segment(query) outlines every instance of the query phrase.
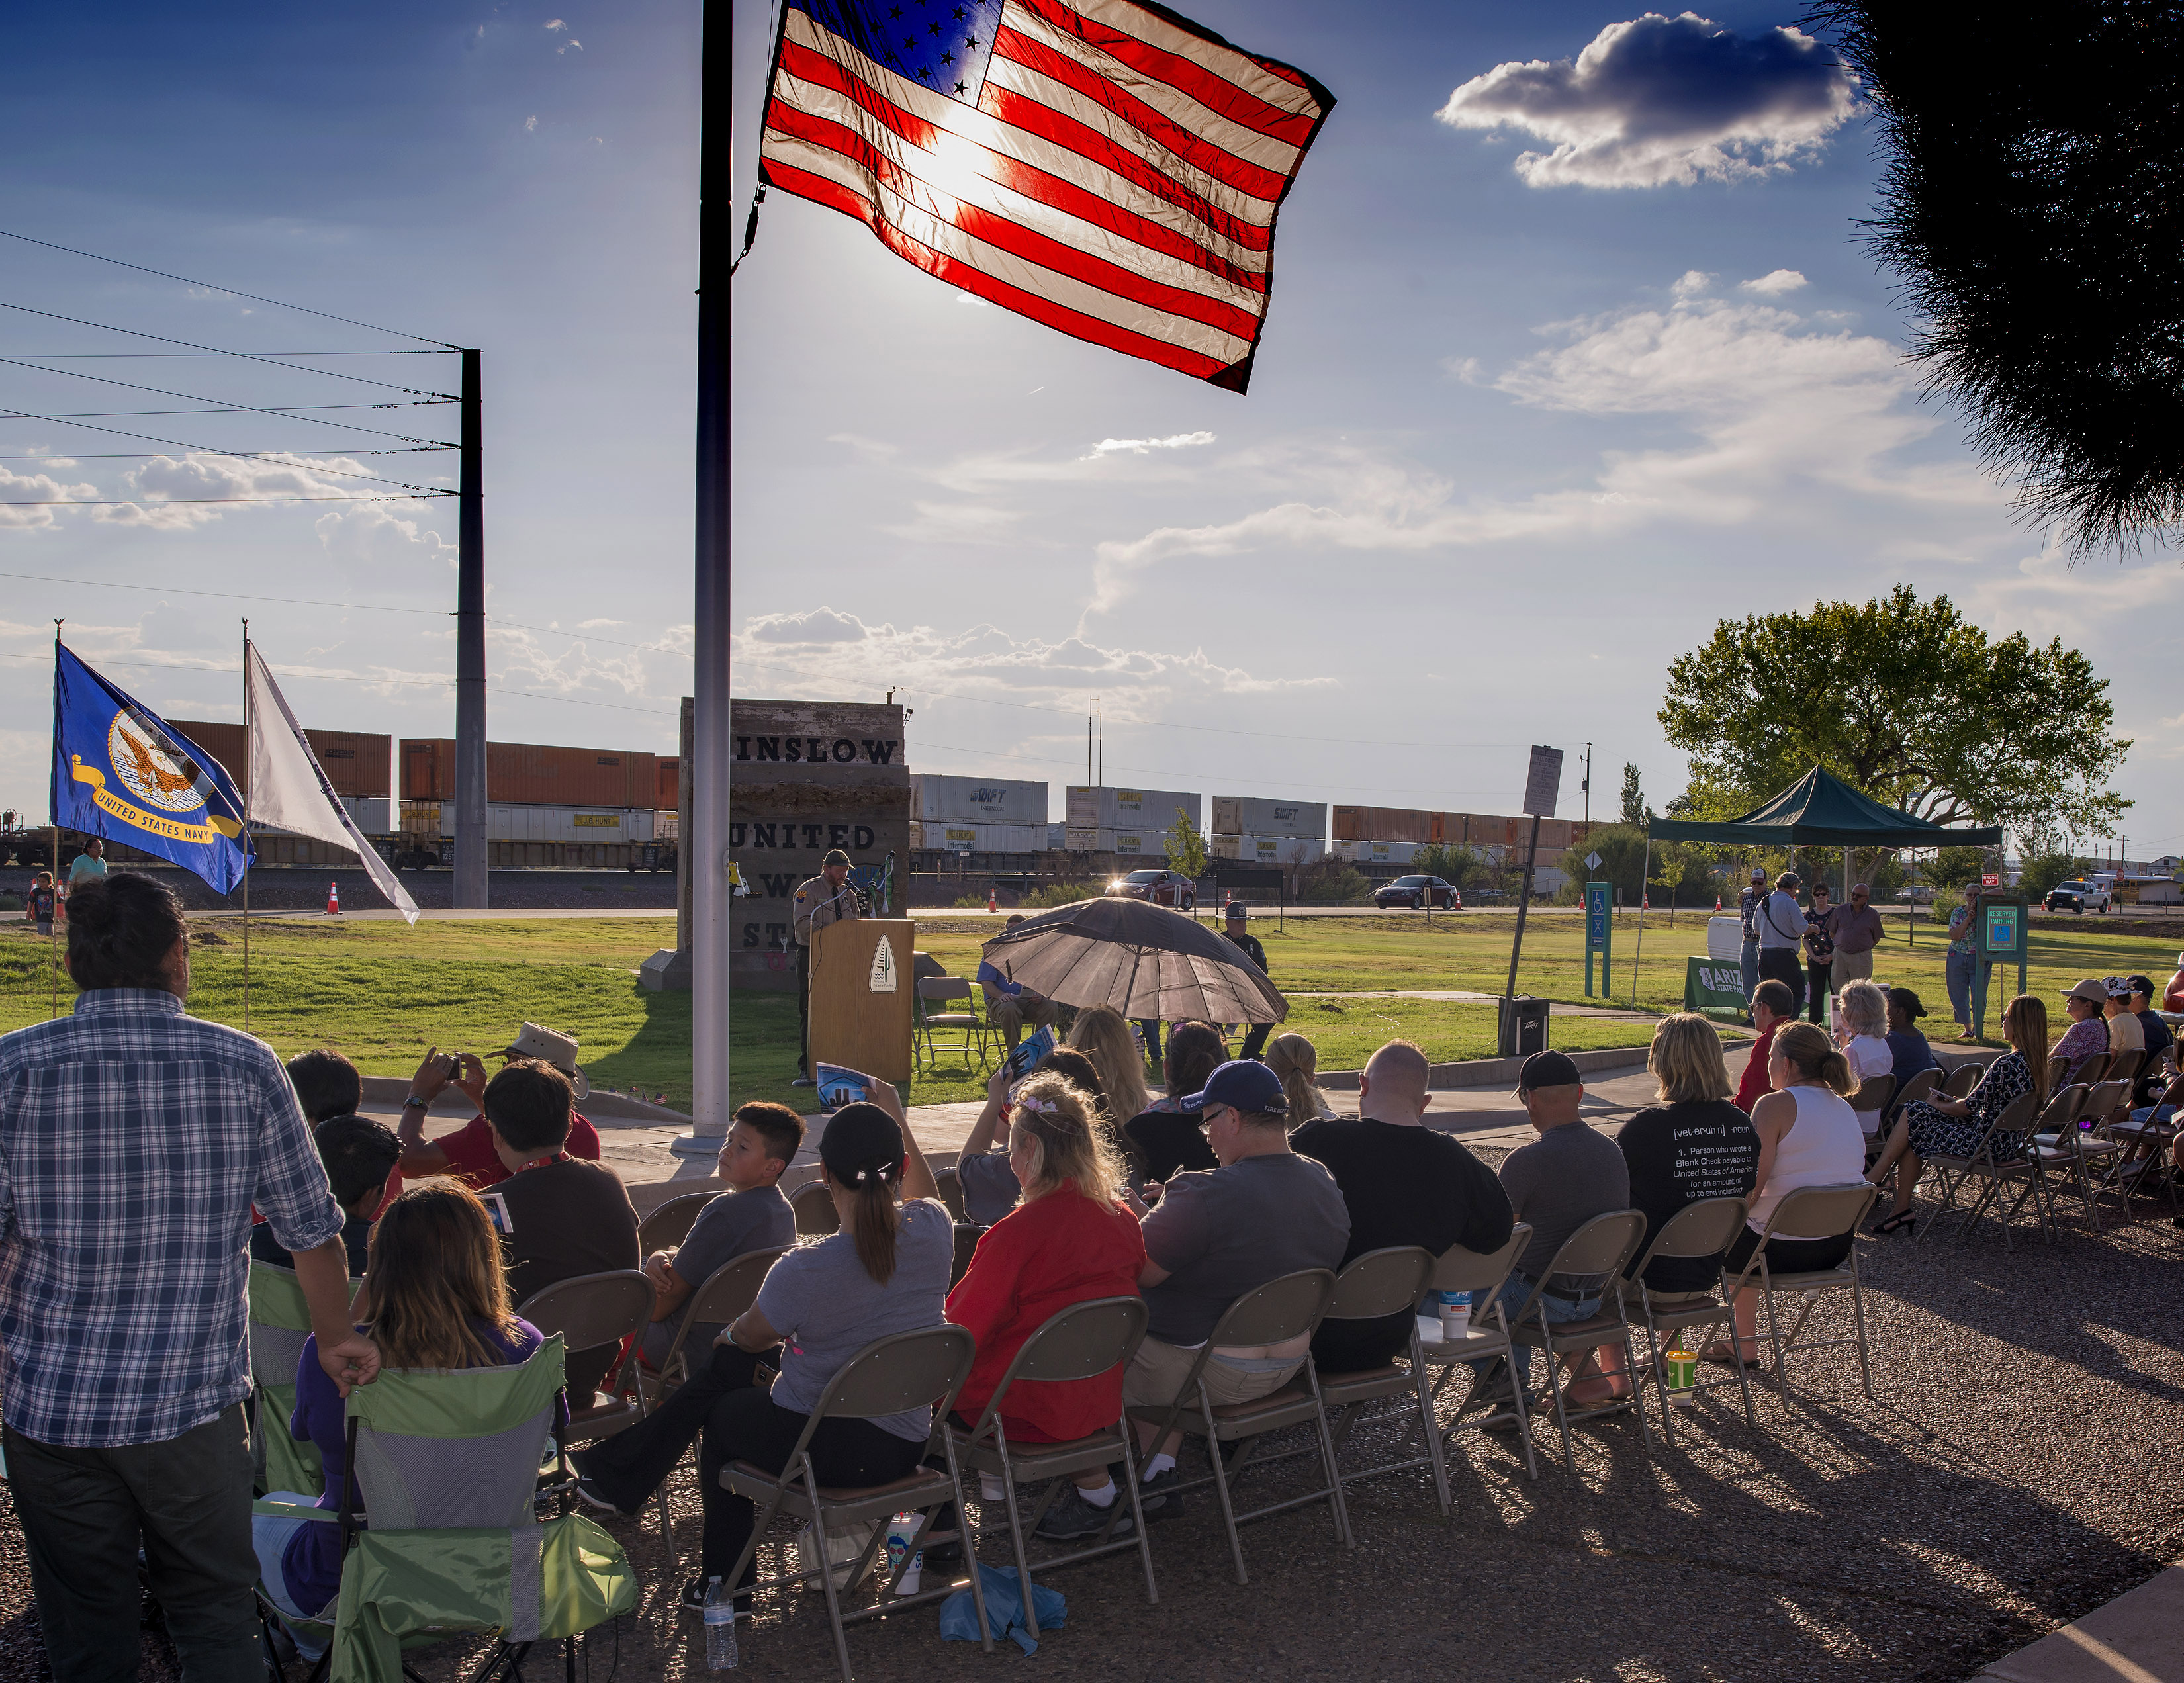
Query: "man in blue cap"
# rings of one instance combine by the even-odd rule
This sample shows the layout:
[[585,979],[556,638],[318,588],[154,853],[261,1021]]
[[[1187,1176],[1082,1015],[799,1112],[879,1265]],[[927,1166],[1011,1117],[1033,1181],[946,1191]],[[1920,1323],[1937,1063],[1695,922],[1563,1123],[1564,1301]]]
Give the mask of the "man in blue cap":
[[[1262,1062],[1237,1059],[1217,1067],[1201,1091],[1180,1100],[1183,1109],[1202,1113],[1208,1140],[1221,1166],[1214,1170],[1178,1173],[1161,1187],[1156,1205],[1142,1218],[1148,1262],[1139,1279],[1149,1313],[1148,1330],[1126,1373],[1123,1396],[1132,1407],[1162,1407],[1173,1402],[1222,1315],[1236,1298],[1281,1276],[1307,1268],[1340,1267],[1351,1225],[1343,1195],[1323,1164],[1292,1153],[1288,1139],[1286,1103],[1279,1080]],[[1213,1350],[1201,1378],[1215,1407],[1254,1401],[1285,1385],[1301,1364],[1310,1340],[1302,1337],[1278,1346]],[[1147,1493],[1158,1497],[1173,1483],[1179,1431],[1152,1446],[1151,1427],[1139,1424],[1148,1455],[1143,1476]]]

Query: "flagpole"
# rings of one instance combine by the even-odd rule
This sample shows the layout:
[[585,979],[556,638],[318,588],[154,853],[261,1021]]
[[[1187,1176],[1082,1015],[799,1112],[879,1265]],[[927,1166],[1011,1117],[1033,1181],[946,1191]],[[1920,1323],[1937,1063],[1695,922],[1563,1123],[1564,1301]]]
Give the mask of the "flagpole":
[[249,895],[251,782],[249,776],[251,733],[251,689],[249,669],[250,647],[248,617],[242,619],[243,635],[242,674],[244,678],[243,824],[242,839],[246,858],[242,883],[243,959],[242,989],[243,1028],[246,1034],[249,1031],[250,941]]

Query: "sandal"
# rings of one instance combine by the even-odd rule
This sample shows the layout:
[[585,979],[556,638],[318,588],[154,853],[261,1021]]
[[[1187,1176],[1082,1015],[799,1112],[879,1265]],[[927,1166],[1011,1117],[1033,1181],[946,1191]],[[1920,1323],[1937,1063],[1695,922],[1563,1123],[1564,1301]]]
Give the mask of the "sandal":
[[1868,1232],[1874,1236],[1885,1236],[1901,1230],[1915,1232],[1916,1213],[1911,1210],[1900,1212],[1892,1213],[1869,1228]]
[[[1724,1340],[1717,1340],[1708,1345],[1700,1353],[1700,1359],[1710,1364],[1724,1366],[1734,1365],[1738,1359],[1730,1342]],[[1742,1365],[1748,1369],[1755,1369],[1763,1366],[1763,1358],[1757,1355],[1742,1360]]]

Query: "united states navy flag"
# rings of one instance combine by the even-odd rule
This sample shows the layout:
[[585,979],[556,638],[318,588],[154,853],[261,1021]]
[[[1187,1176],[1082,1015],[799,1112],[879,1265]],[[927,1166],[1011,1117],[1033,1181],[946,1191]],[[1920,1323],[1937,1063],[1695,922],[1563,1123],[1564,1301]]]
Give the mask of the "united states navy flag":
[[243,832],[242,798],[220,763],[82,661],[56,641],[52,806],[55,823],[159,855],[194,872],[220,893],[226,894],[241,880],[252,858]]

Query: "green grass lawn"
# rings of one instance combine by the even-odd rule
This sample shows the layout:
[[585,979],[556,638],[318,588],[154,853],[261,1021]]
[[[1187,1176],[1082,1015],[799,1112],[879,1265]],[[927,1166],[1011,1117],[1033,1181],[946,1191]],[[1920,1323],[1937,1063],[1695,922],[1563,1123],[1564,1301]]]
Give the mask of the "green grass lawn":
[[[657,919],[478,922],[254,924],[250,1028],[285,1056],[319,1045],[343,1049],[369,1074],[408,1075],[426,1045],[483,1050],[505,1045],[522,1020],[538,1021],[577,1036],[593,1084],[689,1105],[690,995],[645,992],[634,972],[662,938]],[[1427,920],[1414,915],[1254,922],[1278,984],[1292,993],[1468,989],[1498,994],[1506,981],[1513,912],[1471,912]],[[1391,999],[1293,1000],[1289,1025],[1315,1040],[1323,1069],[1354,1068],[1384,1039],[1415,1039],[1438,1061],[1490,1054],[1495,1013],[1489,1004]],[[2164,980],[2176,964],[2175,938],[2079,933],[2067,930],[2031,932],[2031,986],[2046,996],[2059,1030],[2059,994],[2082,977],[2141,971]],[[733,1000],[731,1031],[733,1099],[809,1097],[788,1085],[795,1071],[796,1010],[792,993],[739,992]],[[1635,1004],[1656,1013],[1680,1006],[1685,957],[1703,950],[1705,917],[1648,915]],[[0,1031],[44,1019],[53,993],[46,948],[25,923],[0,919]],[[196,923],[192,1010],[213,1020],[242,1024],[241,931],[231,919]],[[1519,990],[1583,1003],[1582,930],[1576,918],[1536,919],[1528,926]],[[1914,949],[1905,949],[1902,921],[1892,917],[1876,973],[1919,989],[1937,1017],[1936,1036],[1949,1033],[1940,940],[1924,925]],[[957,975],[971,976],[991,922],[941,916],[919,919],[919,945]],[[1568,1050],[1644,1043],[1646,1026],[1557,1017],[1552,1039]],[[944,1056],[942,1068],[913,1084],[913,1102],[976,1098],[983,1081]],[[1615,932],[1613,1005],[1630,1006],[1637,919],[1625,914]],[[64,977],[57,991],[64,1011],[74,990]],[[1990,1036],[1998,1020],[2000,1000],[1990,1004]]]

